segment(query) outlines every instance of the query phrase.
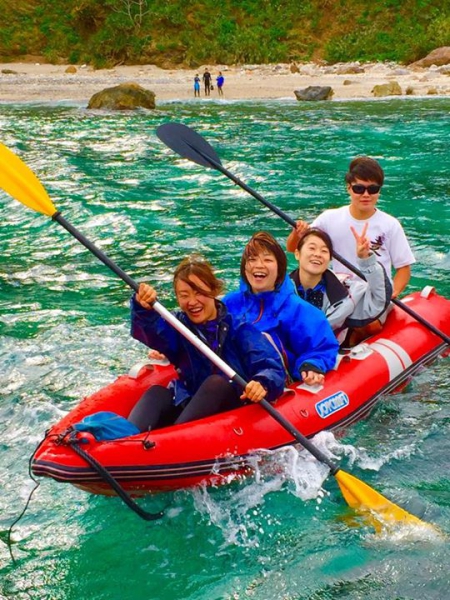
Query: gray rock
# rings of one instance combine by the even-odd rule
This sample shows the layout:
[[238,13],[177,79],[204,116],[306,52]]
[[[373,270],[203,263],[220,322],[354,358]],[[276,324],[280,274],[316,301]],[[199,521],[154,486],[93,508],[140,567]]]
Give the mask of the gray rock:
[[341,66],[336,70],[336,74],[342,75],[345,74],[356,74],[365,73],[365,69],[362,67],[358,65],[352,64],[348,65],[345,65]]
[[410,71],[407,69],[401,68],[397,68],[393,71],[393,75],[398,76],[405,76],[410,74]]
[[327,100],[331,99],[333,93],[333,89],[329,86],[309,86],[306,88],[298,90],[294,90],[294,93],[298,101],[316,101]]

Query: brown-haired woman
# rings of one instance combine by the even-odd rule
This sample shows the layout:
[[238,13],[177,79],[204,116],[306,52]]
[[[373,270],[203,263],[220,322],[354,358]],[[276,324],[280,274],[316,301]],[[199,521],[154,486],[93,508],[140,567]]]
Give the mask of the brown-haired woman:
[[192,256],[183,260],[174,273],[173,284],[180,310],[176,314],[177,318],[225,361],[235,371],[249,382],[243,392],[223,374],[196,348],[151,308],[157,297],[155,289],[147,284],[141,284],[137,293],[131,300],[131,336],[164,354],[177,369],[179,377],[171,382],[167,388],[157,385],[147,390],[127,418],[142,431],[174,423],[179,424],[241,406],[244,399],[257,402],[265,398],[272,402],[283,392],[285,380],[284,368],[276,351],[263,335],[250,324],[237,324],[217,297],[223,291],[222,283],[216,276],[210,264],[200,256]]
[[261,231],[253,235],[244,250],[241,262],[241,279],[240,290],[225,295],[224,302],[232,315],[245,322],[254,324],[260,331],[269,335],[283,358],[290,377],[294,380],[301,380],[311,385],[324,383],[324,374],[335,366],[338,349],[338,343],[325,316],[320,310],[300,299],[295,290],[293,283],[286,274],[287,264],[286,255],[281,247],[271,234]]

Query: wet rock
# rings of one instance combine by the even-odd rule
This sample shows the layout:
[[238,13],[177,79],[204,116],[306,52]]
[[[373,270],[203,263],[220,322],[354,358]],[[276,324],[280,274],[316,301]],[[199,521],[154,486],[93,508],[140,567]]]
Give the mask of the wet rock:
[[156,105],[154,92],[145,89],[135,83],[124,83],[113,87],[105,89],[93,95],[89,101],[88,106],[89,109],[127,110],[133,110],[140,107],[150,109],[154,109]]
[[334,92],[331,86],[308,86],[307,88],[296,90],[293,91],[298,101],[315,101],[330,100]]

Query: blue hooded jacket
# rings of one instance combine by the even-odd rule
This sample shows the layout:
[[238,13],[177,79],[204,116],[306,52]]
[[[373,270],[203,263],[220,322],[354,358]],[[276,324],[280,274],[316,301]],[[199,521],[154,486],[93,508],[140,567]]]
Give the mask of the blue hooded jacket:
[[251,323],[261,331],[270,335],[282,354],[292,379],[301,381],[301,371],[312,370],[321,373],[325,373],[334,367],[339,347],[338,342],[325,316],[319,309],[304,301],[297,295],[292,281],[287,275],[283,282],[276,286],[275,290],[255,294],[244,280],[241,280],[239,291],[231,292],[224,297],[223,301],[234,318],[244,322]]
[[[254,380],[259,381],[267,390],[267,400],[273,401],[281,395],[284,389],[286,374],[281,359],[272,345],[256,328],[249,324],[239,323],[231,317],[223,303],[217,301],[218,309],[218,346],[216,353],[237,373],[247,381]],[[173,382],[175,390],[174,404],[177,405],[192,397],[206,378],[212,374],[223,374],[218,368],[154,310],[144,309],[133,297],[131,301],[131,336],[145,344],[165,354],[178,371],[179,379]],[[183,311],[176,311],[175,316],[196,335],[201,337],[199,331]]]

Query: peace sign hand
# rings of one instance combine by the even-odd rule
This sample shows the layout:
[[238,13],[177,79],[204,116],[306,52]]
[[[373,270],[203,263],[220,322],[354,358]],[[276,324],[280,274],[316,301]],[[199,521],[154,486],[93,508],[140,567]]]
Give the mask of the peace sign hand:
[[369,223],[366,223],[360,236],[352,225],[350,228],[356,241],[356,250],[358,258],[362,259],[366,259],[371,255],[370,240],[366,235]]

